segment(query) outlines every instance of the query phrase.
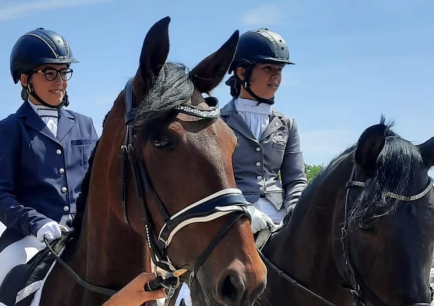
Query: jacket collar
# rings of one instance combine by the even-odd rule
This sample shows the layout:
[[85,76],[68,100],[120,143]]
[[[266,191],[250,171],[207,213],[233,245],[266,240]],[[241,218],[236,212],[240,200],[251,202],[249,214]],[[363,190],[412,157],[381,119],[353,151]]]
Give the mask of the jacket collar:
[[16,113],[17,117],[23,119],[26,125],[32,128],[55,142],[60,143],[72,128],[75,124],[75,116],[70,112],[63,109],[64,108],[59,109],[59,118],[58,122],[57,139],[53,134],[48,128],[44,122],[32,108],[28,102],[24,102],[21,106]]
[[[221,111],[221,115],[225,120],[228,125],[233,129],[237,131],[245,137],[254,141],[257,142],[257,141],[249,128],[242,117],[237,113],[233,98],[228,104],[223,107]],[[260,140],[261,141],[276,131],[284,126],[284,118],[283,114],[279,112],[272,108],[272,113],[269,124],[268,124],[263,133]]]
[[246,138],[251,140],[255,142],[258,142],[250,129],[245,122],[242,116],[238,114],[235,107],[234,100],[233,98],[221,111],[221,116],[224,117],[224,120],[228,126],[235,130],[241,134]]

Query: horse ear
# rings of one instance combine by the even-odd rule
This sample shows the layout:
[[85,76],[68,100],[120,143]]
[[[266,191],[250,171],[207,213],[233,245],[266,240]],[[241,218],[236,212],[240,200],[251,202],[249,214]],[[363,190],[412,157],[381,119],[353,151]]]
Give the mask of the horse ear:
[[154,80],[159,74],[167,59],[169,51],[169,39],[168,28],[170,21],[170,17],[165,17],[152,26],[145,37],[140,56],[140,65],[135,78],[135,83],[140,86],[141,90],[147,93],[152,86]]
[[374,176],[377,164],[377,159],[383,148],[385,144],[385,132],[388,127],[383,124],[378,124],[368,128],[364,131],[359,139],[356,150],[355,155],[355,161],[358,166],[363,170],[368,177]]
[[420,151],[424,162],[427,167],[430,168],[434,165],[434,136],[424,143],[420,145],[418,145],[418,147]]
[[208,94],[220,83],[227,72],[233,60],[238,43],[239,36],[239,32],[237,29],[232,35],[218,50],[201,61],[190,73],[190,77],[197,90],[201,93],[206,93]]

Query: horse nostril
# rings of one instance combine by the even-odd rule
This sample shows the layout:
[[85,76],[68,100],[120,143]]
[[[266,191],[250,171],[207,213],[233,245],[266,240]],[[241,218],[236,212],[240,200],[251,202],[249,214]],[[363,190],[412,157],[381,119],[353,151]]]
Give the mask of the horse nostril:
[[244,294],[245,289],[245,285],[241,279],[237,274],[232,272],[226,276],[223,280],[221,284],[220,294],[220,298],[226,303],[230,305],[238,305],[242,298]]

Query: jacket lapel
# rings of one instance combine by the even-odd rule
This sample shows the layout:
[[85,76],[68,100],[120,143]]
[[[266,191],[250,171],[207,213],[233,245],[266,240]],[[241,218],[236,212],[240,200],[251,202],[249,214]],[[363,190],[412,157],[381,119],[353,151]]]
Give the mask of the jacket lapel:
[[261,141],[266,138],[272,134],[276,131],[280,129],[284,124],[282,122],[281,118],[281,114],[273,110],[271,118],[269,123],[264,130],[260,140]]
[[61,108],[59,111],[59,116],[57,132],[57,140],[62,141],[75,124],[75,117],[69,112]]
[[232,128],[234,130],[235,130],[246,138],[256,142],[258,142],[258,141],[254,136],[242,117],[236,111],[234,103],[234,100],[231,100],[223,109],[221,115],[228,118],[225,123]]
[[26,125],[40,133],[50,139],[56,142],[56,143],[60,143],[42,120],[31,107],[28,103],[30,102],[25,101],[22,106],[18,109],[17,114],[16,112],[17,116],[23,118]]

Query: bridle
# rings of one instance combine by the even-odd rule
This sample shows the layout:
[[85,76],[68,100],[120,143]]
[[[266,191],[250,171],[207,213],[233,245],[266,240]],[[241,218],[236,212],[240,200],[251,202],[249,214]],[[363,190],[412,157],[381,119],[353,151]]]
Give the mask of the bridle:
[[[178,232],[189,224],[207,222],[229,215],[228,220],[211,241],[205,250],[198,258],[193,269],[190,273],[189,283],[192,283],[201,267],[213,250],[224,236],[241,217],[249,217],[247,209],[248,203],[239,189],[231,188],[221,190],[188,206],[171,217],[166,207],[153,187],[152,182],[145,165],[136,152],[133,145],[133,124],[135,117],[135,96],[132,89],[133,79],[129,79],[125,87],[124,94],[126,106],[126,114],[125,118],[126,130],[124,143],[121,147],[121,202],[124,220],[129,226],[127,192],[127,169],[128,163],[132,172],[138,197],[142,203],[143,213],[143,220],[146,231],[148,245],[151,252],[153,263],[162,269],[173,272],[177,269],[168,255],[168,248]],[[214,119],[220,117],[220,110],[218,105],[204,109],[185,103],[175,107],[175,111],[203,119]],[[165,223],[162,227],[157,238],[147,203],[145,199],[146,195],[155,203]]]
[[[173,272],[177,270],[168,254],[168,248],[178,232],[183,228],[194,223],[209,222],[225,216],[229,216],[227,221],[210,242],[204,251],[197,259],[189,277],[189,286],[193,283],[200,269],[214,249],[225,235],[240,218],[245,217],[250,218],[247,208],[248,203],[239,189],[229,188],[218,191],[188,206],[171,216],[152,185],[152,181],[143,162],[137,154],[133,144],[133,123],[135,119],[135,96],[132,90],[133,79],[129,79],[125,87],[124,94],[126,106],[125,124],[126,128],[124,143],[121,148],[120,202],[125,223],[132,227],[128,217],[127,180],[127,170],[129,166],[133,176],[136,191],[141,204],[143,221],[146,232],[146,237],[153,263],[160,268],[168,272]],[[218,118],[221,114],[216,98],[210,97],[206,101],[212,101],[214,105],[205,110],[201,108],[185,103],[175,107],[175,111],[205,120]],[[45,239],[45,244],[57,261],[81,286],[90,291],[109,296],[113,295],[119,291],[94,285],[85,281],[63,261]],[[155,203],[164,221],[163,225],[157,237],[146,200],[146,195]],[[166,300],[166,304],[180,283],[178,277],[178,283],[169,289]]]
[[[391,306],[380,299],[364,282],[354,265],[349,250],[349,240],[347,235],[349,224],[349,215],[351,209],[349,203],[350,193],[353,187],[366,188],[366,182],[356,181],[355,178],[355,170],[354,166],[349,180],[346,185],[347,189],[345,200],[345,207],[344,224],[341,230],[342,234],[341,242],[343,248],[344,262],[346,269],[346,278],[350,281],[351,285],[349,289],[354,299],[355,303],[359,306],[366,306],[365,300],[368,300],[377,306]],[[417,194],[412,196],[406,196],[397,194],[390,192],[386,193],[387,197],[397,200],[406,202],[410,202],[418,200],[426,196],[433,187],[433,179],[429,178],[427,185],[424,190]],[[418,303],[412,304],[409,306],[428,306],[431,304],[423,303]]]
[[[348,289],[350,291],[357,306],[366,306],[366,302],[367,300],[377,306],[391,306],[391,305],[384,303],[363,281],[352,261],[349,251],[349,242],[347,232],[348,232],[350,207],[349,200],[351,188],[355,187],[366,188],[366,182],[356,181],[355,178],[355,169],[353,168],[350,178],[346,185],[345,209],[344,224],[341,230],[342,232],[342,236],[341,240],[346,270],[346,275],[343,277],[349,280],[351,284],[349,287],[345,286],[344,289]],[[300,289],[329,306],[337,306],[337,305],[329,301],[306,287],[290,276],[285,273],[264,256],[260,250],[258,250],[259,254],[266,264],[288,283],[297,288]],[[407,196],[396,194],[391,192],[387,192],[386,195],[391,198],[402,201],[409,202],[419,200],[428,194],[433,187],[433,179],[429,177],[429,181],[425,189],[421,192],[412,196]],[[429,306],[432,304],[426,303],[417,303],[409,305],[401,305],[404,306]]]

